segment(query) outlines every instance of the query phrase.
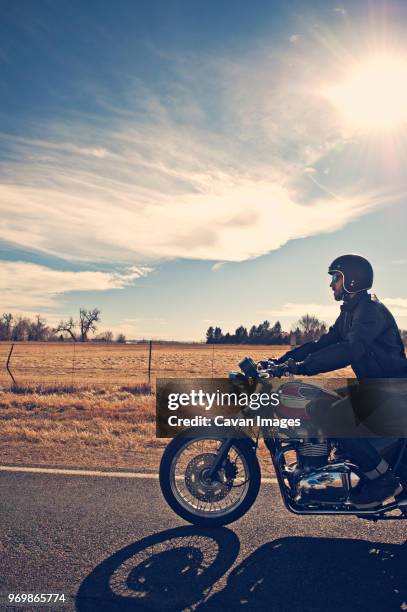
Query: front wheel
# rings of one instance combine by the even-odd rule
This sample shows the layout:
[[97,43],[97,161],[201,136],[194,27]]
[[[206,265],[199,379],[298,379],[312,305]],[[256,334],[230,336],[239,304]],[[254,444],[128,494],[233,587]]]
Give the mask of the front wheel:
[[206,527],[214,527],[229,524],[242,516],[250,509],[256,498],[259,490],[261,477],[259,464],[255,453],[248,439],[242,438],[234,439],[231,447],[220,468],[213,478],[208,475],[224,439],[206,434],[200,437],[188,438],[181,436],[172,440],[166,448],[161,461],[159,474],[161,489],[165,499],[176,514],[193,524]]

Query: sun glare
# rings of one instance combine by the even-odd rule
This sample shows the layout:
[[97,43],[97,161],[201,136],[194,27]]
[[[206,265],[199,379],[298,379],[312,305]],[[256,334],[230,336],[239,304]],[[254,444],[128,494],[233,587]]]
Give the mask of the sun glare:
[[395,130],[407,121],[407,60],[390,57],[383,57],[359,63],[357,68],[353,69],[343,81],[328,88],[324,91],[325,95],[343,115],[345,119],[353,128],[368,131],[378,130],[385,131]]

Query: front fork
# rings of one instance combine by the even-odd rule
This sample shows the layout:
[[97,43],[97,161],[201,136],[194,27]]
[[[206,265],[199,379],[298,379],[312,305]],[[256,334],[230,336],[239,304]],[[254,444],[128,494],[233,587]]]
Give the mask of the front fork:
[[219,449],[215,460],[208,474],[210,478],[214,479],[215,475],[219,470],[221,468],[224,461],[229,451],[233,444],[233,438],[226,438],[222,443]]

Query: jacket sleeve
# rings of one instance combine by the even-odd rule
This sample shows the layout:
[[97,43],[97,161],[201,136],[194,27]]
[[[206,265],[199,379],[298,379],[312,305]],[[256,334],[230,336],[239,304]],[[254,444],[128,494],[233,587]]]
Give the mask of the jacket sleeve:
[[386,321],[375,305],[370,302],[356,309],[354,315],[351,328],[347,333],[344,340],[333,345],[327,347],[313,355],[308,355],[301,367],[302,373],[310,375],[331,371],[345,367],[360,359],[365,355],[370,353],[372,349],[372,345],[375,340],[386,329]]
[[291,358],[298,362],[299,361],[303,361],[308,355],[312,354],[340,341],[340,337],[337,328],[338,318],[334,325],[330,327],[328,332],[322,335],[318,341],[306,343],[301,346],[286,353],[275,362],[280,363],[284,363],[287,359]]

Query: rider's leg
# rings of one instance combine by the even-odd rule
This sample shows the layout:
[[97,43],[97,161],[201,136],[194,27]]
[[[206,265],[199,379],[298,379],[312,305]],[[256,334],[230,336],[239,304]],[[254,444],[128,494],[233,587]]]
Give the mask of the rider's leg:
[[356,463],[365,476],[352,494],[352,501],[360,507],[368,507],[377,505],[382,501],[397,493],[400,488],[399,482],[392,473],[387,462],[383,459],[367,438],[343,438],[340,434],[344,435],[362,421],[366,411],[360,409],[365,407],[368,402],[371,406],[375,398],[369,393],[364,393],[361,398],[357,389],[352,389],[351,397],[346,397],[336,402],[327,409],[326,416],[334,430],[338,432],[336,437],[341,439],[341,444],[349,458]]
[[393,496],[402,490],[398,480],[393,474],[387,462],[380,455],[367,439],[341,439],[341,444],[347,455],[357,464],[364,474],[364,478],[353,493],[351,498],[353,503],[361,507],[374,507],[389,497]]
[[350,438],[341,439],[341,445],[345,452],[359,467],[363,472],[367,479],[373,480],[379,477],[386,472],[389,466],[387,462],[383,459],[373,445],[365,438],[356,439]]

